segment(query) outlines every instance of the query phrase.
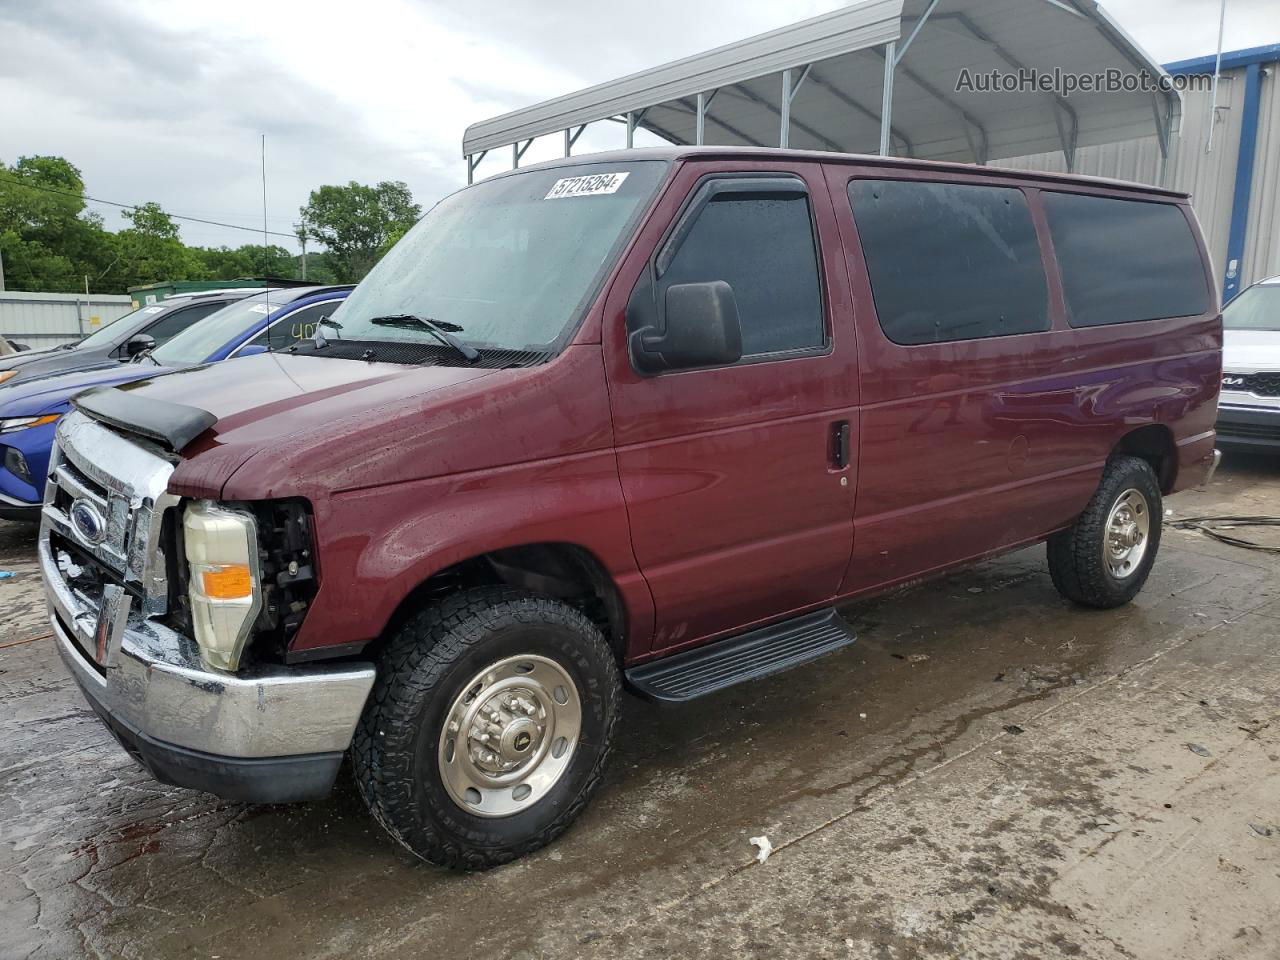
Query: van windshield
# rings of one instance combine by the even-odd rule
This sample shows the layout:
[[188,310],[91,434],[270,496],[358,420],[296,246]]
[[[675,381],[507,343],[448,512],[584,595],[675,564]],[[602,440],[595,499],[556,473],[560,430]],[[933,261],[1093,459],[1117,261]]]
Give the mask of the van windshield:
[[1224,328],[1236,330],[1280,331],[1280,283],[1266,283],[1252,286],[1241,293],[1224,308],[1222,314]]
[[437,344],[430,327],[442,328],[468,347],[542,352],[554,350],[594,295],[605,272],[664,177],[667,165],[659,160],[621,163],[575,164],[499,177],[462,190],[442,200],[382,259],[333,315],[333,329],[324,328],[329,339]]

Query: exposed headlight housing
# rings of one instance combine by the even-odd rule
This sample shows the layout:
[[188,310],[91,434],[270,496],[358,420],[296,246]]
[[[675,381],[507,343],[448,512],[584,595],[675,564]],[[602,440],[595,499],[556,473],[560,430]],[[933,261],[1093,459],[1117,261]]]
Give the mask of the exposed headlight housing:
[[185,553],[189,568],[189,595],[194,634],[203,659],[210,667],[231,672],[238,668],[242,653],[262,606],[262,590],[258,551],[257,523],[251,514],[226,508],[209,501],[195,501],[186,508],[183,521]]
[[0,420],[0,434],[8,433],[39,426],[55,423],[63,415],[59,414],[47,414],[38,416],[7,419]]

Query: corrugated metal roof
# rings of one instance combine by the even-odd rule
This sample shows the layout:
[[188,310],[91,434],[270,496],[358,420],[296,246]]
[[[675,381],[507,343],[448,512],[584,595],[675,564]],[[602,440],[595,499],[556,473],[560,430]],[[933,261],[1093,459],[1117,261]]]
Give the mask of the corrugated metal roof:
[[474,124],[463,135],[464,156],[643,109],[639,125],[675,143],[697,142],[697,94],[715,95],[705,115],[704,141],[709,144],[775,146],[781,141],[782,70],[792,69],[795,81],[809,67],[790,105],[790,146],[865,154],[878,152],[887,43],[907,48],[895,71],[891,116],[893,153],[927,159],[977,161],[1122,140],[1155,133],[1158,121],[1176,125],[1181,103],[1177,92],[1077,93],[1067,97],[1039,91],[992,93],[956,88],[962,69],[976,76],[996,70],[1015,73],[1021,68],[1094,74],[1114,70],[1157,78],[1166,74],[1091,0],[897,0],[868,0],[812,19]]

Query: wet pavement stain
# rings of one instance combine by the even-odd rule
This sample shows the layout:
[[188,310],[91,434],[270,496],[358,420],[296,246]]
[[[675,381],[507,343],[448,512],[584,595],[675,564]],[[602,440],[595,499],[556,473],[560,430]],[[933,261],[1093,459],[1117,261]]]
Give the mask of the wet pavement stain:
[[[1168,532],[1154,578],[1133,606],[1107,613],[1074,610],[1052,591],[1041,550],[1022,551],[952,578],[845,609],[860,639],[840,655],[673,711],[627,700],[619,755],[605,790],[576,827],[551,849],[483,875],[457,875],[422,865],[384,838],[365,813],[346,772],[330,799],[297,807],[250,807],[156,784],[127,758],[81,701],[51,645],[34,573],[31,531],[0,523],[0,568],[22,574],[0,584],[0,945],[0,957],[419,957],[428,954],[546,957],[794,956],[799,957],[1261,957],[1280,940],[1280,842],[1248,826],[1280,823],[1279,562],[1182,531]],[[1280,466],[1254,460],[1233,471],[1230,459],[1212,488],[1170,501],[1182,513],[1280,513]],[[776,852],[761,866],[747,837],[769,835]]]

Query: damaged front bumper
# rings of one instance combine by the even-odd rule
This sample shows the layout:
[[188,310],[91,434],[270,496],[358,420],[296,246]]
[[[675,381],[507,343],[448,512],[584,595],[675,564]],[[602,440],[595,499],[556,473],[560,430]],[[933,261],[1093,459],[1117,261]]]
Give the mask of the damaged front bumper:
[[126,750],[161,782],[207,791],[232,800],[261,803],[280,803],[319,798],[330,790],[374,680],[374,667],[364,664],[307,667],[260,666],[231,676],[204,668],[193,641],[132,610],[132,598],[118,585],[107,584],[94,591],[83,589],[64,577],[50,544],[48,517],[38,545],[53,631],[63,659],[88,701]]

